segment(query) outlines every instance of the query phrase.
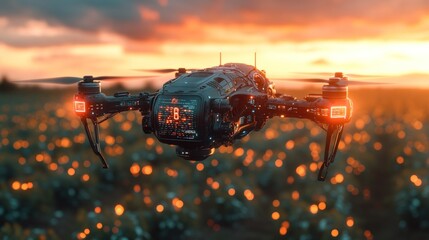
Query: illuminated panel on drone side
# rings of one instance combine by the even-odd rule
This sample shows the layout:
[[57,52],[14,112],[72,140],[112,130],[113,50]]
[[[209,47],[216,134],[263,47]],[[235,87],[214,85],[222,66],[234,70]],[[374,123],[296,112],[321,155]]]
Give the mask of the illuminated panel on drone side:
[[159,137],[165,139],[196,140],[200,140],[199,127],[199,119],[200,113],[199,109],[200,101],[198,97],[192,96],[182,96],[178,97],[166,96],[160,96],[157,100],[155,108],[156,110],[155,115],[157,124],[157,132]]
[[345,119],[347,115],[347,107],[345,106],[331,106],[331,108],[330,117],[334,119],[343,118]]
[[86,109],[85,108],[85,102],[83,101],[76,101],[78,100],[74,101],[74,106],[75,112],[81,113],[85,113]]

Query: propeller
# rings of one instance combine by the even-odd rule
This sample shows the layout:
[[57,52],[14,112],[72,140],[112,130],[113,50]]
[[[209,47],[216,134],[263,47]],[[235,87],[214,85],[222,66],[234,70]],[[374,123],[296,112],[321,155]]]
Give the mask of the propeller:
[[[303,82],[310,83],[331,83],[331,80],[318,78],[269,78],[270,80],[277,81],[291,81],[300,82],[305,83]],[[387,84],[389,83],[375,82],[356,81],[354,80],[347,80],[347,85],[380,85]],[[342,81],[340,82],[344,82],[346,81]]]
[[[279,81],[295,81],[299,82],[318,83],[326,83],[334,85],[344,86],[351,85],[376,85],[387,84],[389,83],[361,81],[351,80],[350,80],[345,76],[344,76],[342,72],[336,72],[333,77],[329,78],[330,79],[316,78],[270,78],[270,80]],[[368,75],[360,75],[361,77],[365,76],[366,77],[371,77]],[[357,76],[359,75],[354,75]]]
[[196,71],[200,69],[195,69],[177,68],[162,68],[160,69],[135,69],[136,71],[149,72],[157,73],[162,74],[168,73],[179,72],[184,73],[188,71]]
[[88,76],[84,76],[83,78],[77,77],[65,77],[45,78],[37,79],[23,80],[15,81],[15,83],[42,83],[63,84],[73,84],[82,81],[86,81],[101,80],[106,81],[113,80],[117,80],[138,79],[142,79],[153,78],[153,76],[100,76],[96,77]]
[[[347,73],[347,76],[354,78],[380,78],[387,77],[384,75],[373,75],[361,74],[357,74]],[[306,75],[320,75],[325,76],[327,77],[332,76],[332,72],[297,72],[293,72],[293,74]]]

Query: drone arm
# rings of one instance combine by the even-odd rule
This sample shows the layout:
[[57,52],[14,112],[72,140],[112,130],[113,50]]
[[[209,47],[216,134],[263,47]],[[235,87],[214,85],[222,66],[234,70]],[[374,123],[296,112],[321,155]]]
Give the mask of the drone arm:
[[[93,151],[99,158],[104,168],[108,168],[108,165],[105,159],[101,153],[99,131],[99,124],[114,116],[116,114],[125,111],[139,110],[142,112],[147,112],[151,110],[151,101],[154,96],[147,93],[142,93],[138,95],[130,95],[126,92],[121,93],[117,93],[113,96],[106,96],[102,93],[98,94],[79,94],[75,95],[75,100],[74,102],[76,114],[80,117],[89,141],[91,147]],[[88,122],[88,119],[92,121],[93,128],[91,132]]]
[[351,100],[347,98],[341,99],[327,99],[320,97],[312,97],[305,100],[297,100],[294,98],[287,96],[284,97],[268,99],[266,108],[267,112],[267,117],[271,117],[278,116],[283,117],[304,118],[309,119],[320,125],[327,133],[325,146],[324,159],[323,163],[319,171],[318,180],[320,181],[324,181],[326,177],[329,165],[333,162],[337,152],[338,147],[345,123],[349,121],[352,113],[352,104]]
[[311,111],[312,107],[312,103],[304,100],[297,100],[291,97],[281,97],[279,98],[271,98],[267,100],[267,104],[266,109],[267,113],[267,117],[271,118],[277,116],[281,117],[302,118],[312,119],[313,115]]

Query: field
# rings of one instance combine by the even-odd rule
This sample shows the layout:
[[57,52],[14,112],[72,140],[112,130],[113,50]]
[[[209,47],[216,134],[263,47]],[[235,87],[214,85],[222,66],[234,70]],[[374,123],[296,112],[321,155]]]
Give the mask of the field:
[[[74,115],[71,102],[75,89],[49,90],[17,89],[0,92],[0,235],[15,239],[263,239],[413,239],[423,239],[429,237],[429,90],[405,89],[390,89],[350,90],[350,96],[355,104],[351,122],[346,126],[335,162],[330,168],[326,182],[317,182],[317,168],[322,158],[325,133],[311,121],[275,118],[261,130],[235,143],[233,147],[220,147],[214,156],[202,162],[190,162],[177,158],[173,147],[159,143],[153,135],[145,135],[141,129],[141,118],[138,112],[123,113],[102,124],[102,147],[110,166],[109,170],[102,169],[100,162],[91,151],[79,119]],[[304,91],[294,90],[290,94],[304,96]]]

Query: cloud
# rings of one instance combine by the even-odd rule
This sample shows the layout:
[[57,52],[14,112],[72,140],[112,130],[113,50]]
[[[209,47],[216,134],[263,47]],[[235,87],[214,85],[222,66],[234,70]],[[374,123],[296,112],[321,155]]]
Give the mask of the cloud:
[[[1,42],[15,46],[45,46],[55,44],[71,44],[100,41],[99,35],[107,32],[132,41],[152,41],[219,42],[286,41],[309,41],[323,39],[361,39],[381,37],[399,37],[424,31],[427,24],[422,24],[429,16],[429,2],[424,0],[398,0],[376,1],[369,0],[353,1],[337,0],[315,1],[310,0],[292,1],[268,0],[264,1],[252,0],[225,1],[193,0],[124,1],[108,0],[87,1],[83,0],[68,1],[52,0],[37,1],[27,0],[17,1],[11,0],[3,0],[0,10],[0,30],[4,30],[7,23],[6,35],[0,38]],[[25,35],[16,34],[14,29],[25,27],[29,21],[40,21],[53,28],[68,29],[62,35],[52,36],[38,36],[32,39]],[[427,34],[421,38],[428,39]]]

